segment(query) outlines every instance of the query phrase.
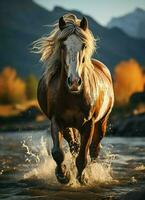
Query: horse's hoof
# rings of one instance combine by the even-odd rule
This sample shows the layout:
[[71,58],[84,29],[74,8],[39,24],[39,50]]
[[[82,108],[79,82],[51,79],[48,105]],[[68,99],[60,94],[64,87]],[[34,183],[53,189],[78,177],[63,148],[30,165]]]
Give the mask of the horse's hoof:
[[60,182],[62,184],[68,184],[70,180],[70,174],[68,170],[65,175],[56,174],[56,175],[58,182]]
[[82,181],[83,184],[86,185],[88,184],[88,179],[85,175],[84,173],[81,177]]
[[77,179],[81,185],[87,185],[88,181],[88,180],[85,176],[84,174],[80,176],[77,176]]
[[60,182],[62,184],[68,184],[70,180],[70,172],[68,171],[64,172],[66,173],[60,172],[59,171],[57,167],[56,168],[55,172],[56,176],[56,177],[59,183]]

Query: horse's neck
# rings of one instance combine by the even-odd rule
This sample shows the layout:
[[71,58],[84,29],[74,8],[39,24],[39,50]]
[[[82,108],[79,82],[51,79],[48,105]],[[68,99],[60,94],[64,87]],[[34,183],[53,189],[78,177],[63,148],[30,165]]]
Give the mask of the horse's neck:
[[89,64],[89,66],[86,66],[84,69],[83,77],[84,81],[84,92],[86,97],[89,104],[93,105],[96,101],[98,94],[98,86],[97,88],[98,84],[97,85],[98,81],[98,77],[95,69],[94,68],[93,64],[91,62],[87,64]]

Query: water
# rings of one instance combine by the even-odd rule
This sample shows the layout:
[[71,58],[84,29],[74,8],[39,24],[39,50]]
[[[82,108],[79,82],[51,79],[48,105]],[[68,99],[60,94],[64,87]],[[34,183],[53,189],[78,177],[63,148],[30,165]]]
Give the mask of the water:
[[54,175],[55,165],[50,153],[52,142],[47,132],[43,131],[39,132],[33,132],[7,133],[0,134],[0,199],[15,200],[39,199],[60,200],[82,199],[86,200],[91,199],[111,199],[117,199],[128,192],[140,189],[144,189],[145,177],[145,138],[116,138],[112,137],[103,139],[101,151],[97,163],[93,163],[89,162],[88,166],[84,172],[85,176],[88,177],[88,181],[87,185],[80,185],[75,178],[76,174],[75,161],[70,154],[68,150],[68,146],[64,143],[66,155],[65,163],[71,172],[71,182],[67,185],[62,185],[58,183]]

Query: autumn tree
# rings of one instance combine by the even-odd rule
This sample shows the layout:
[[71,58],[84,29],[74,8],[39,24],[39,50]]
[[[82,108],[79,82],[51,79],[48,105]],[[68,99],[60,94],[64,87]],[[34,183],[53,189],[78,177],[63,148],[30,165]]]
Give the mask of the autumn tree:
[[32,74],[28,76],[26,80],[26,95],[28,100],[36,99],[37,95],[37,90],[38,80],[35,75]]
[[124,61],[120,63],[115,67],[114,76],[114,87],[116,102],[117,105],[122,105],[127,104],[131,95],[135,92],[143,91],[144,86],[143,75],[142,70],[140,66],[135,59],[131,59],[128,61]]
[[25,82],[20,78],[17,75],[16,70],[8,66],[7,68],[6,66],[0,74],[0,103],[5,104],[20,103],[26,100],[25,90],[26,90]]

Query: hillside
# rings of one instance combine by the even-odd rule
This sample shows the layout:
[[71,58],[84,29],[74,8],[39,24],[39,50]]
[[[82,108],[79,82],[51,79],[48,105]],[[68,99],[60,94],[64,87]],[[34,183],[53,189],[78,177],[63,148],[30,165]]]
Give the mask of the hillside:
[[145,40],[145,10],[141,9],[142,8],[137,8],[137,9],[130,13],[125,15],[125,16],[114,18],[108,23],[108,27],[110,28],[117,27],[119,28],[129,35],[136,38],[144,38]]
[[[21,0],[1,0],[0,3],[0,71],[4,66],[9,65],[15,67],[18,72],[18,74],[24,77],[30,73],[34,73],[38,76],[40,76],[42,70],[41,63],[39,63],[39,57],[36,55],[30,53],[31,43],[42,35],[47,34],[51,29],[47,26],[43,26],[46,25],[51,24],[55,21],[61,16],[69,11],[59,7],[56,7],[51,11],[46,10],[36,4],[31,0],[19,1]],[[120,61],[125,59],[134,58],[138,60],[141,64],[145,64],[144,54],[145,44],[145,40],[137,39],[128,36],[124,32],[117,28],[109,29],[102,26],[98,24],[95,20],[88,16],[89,25],[95,37],[99,37],[101,39],[98,43],[97,55],[96,56],[99,60],[103,61],[112,71],[114,66]],[[71,11],[79,17],[82,17],[83,14],[77,11]]]

